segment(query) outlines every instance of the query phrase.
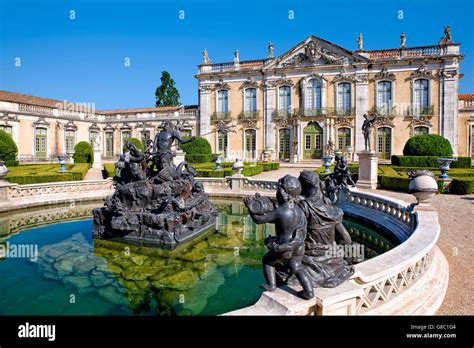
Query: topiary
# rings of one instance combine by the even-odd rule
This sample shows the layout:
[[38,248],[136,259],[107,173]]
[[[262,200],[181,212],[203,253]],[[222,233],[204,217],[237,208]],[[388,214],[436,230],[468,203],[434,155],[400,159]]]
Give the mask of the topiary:
[[193,141],[181,145],[181,149],[186,153],[186,161],[190,163],[198,163],[209,162],[213,160],[213,157],[210,143],[204,138],[200,137],[196,137]]
[[421,135],[416,135],[409,139],[406,143],[403,150],[403,154],[406,156],[452,156],[453,152],[450,142],[445,138],[439,135],[435,134],[419,134]]
[[144,150],[144,146],[142,142],[139,139],[135,138],[130,138],[124,143],[123,148],[123,153],[125,153],[129,150],[128,149],[127,145],[128,141],[132,142],[143,154]]
[[0,130],[0,161],[3,161],[6,166],[17,166],[18,164],[17,158],[18,150],[17,146],[10,135],[6,132],[4,130]]
[[93,163],[94,158],[93,157],[93,153],[92,146],[86,141],[81,141],[75,145],[74,150],[75,152],[73,156],[74,162],[75,163]]

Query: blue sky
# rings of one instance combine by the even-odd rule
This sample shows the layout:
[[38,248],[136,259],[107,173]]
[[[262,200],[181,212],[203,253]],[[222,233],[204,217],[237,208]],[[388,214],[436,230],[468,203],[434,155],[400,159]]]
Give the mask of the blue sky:
[[[355,39],[360,31],[364,34],[364,49],[398,48],[400,32],[406,32],[408,47],[435,44],[443,34],[443,27],[450,23],[454,40],[461,43],[461,51],[465,58],[461,65],[461,72],[466,74],[460,83],[460,93],[474,93],[474,27],[472,21],[474,0],[427,1],[423,0],[309,1],[199,1],[195,0],[153,1],[137,0],[121,1],[103,0],[47,1],[0,0],[0,89],[71,101],[95,103],[97,109],[107,109],[154,106],[154,90],[160,82],[161,70],[168,70],[176,82],[183,104],[197,104],[197,83],[194,77],[201,59],[202,48],[206,47],[213,62],[232,61],[234,49],[239,49],[241,60],[266,58],[268,41],[273,41],[277,56],[312,34],[352,50],[356,49]],[[15,67],[16,58],[21,58],[21,67]],[[294,11],[294,19],[290,20],[288,14],[290,10]],[[71,9],[75,12],[75,20],[69,18]],[[131,59],[129,68],[124,63],[126,58]],[[184,20],[179,18],[180,10],[184,11]],[[399,10],[403,11],[403,19],[399,19]]]

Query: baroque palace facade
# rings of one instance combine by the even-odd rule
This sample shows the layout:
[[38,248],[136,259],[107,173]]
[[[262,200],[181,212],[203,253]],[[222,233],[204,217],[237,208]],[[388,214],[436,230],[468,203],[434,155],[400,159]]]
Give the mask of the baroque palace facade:
[[[213,64],[205,51],[196,77],[199,85],[200,134],[205,134],[215,151],[229,159],[242,158],[249,160],[268,158],[298,162],[322,158],[330,141],[338,149],[357,160],[356,153],[364,149],[364,140],[361,128],[364,114],[378,115],[371,137],[371,149],[375,149],[381,159],[389,159],[391,154],[401,154],[408,138],[418,133],[435,133],[446,137],[451,143],[457,156],[471,156],[473,152],[474,121],[472,99],[467,95],[458,103],[459,64],[463,59],[459,44],[452,41],[449,26],[438,45],[407,48],[404,33],[398,48],[379,50],[364,50],[362,34],[357,40],[359,49],[352,51],[312,35],[276,58],[273,45],[269,43],[267,59],[240,61],[237,50],[233,62]],[[223,126],[230,126],[235,132],[225,132]]]
[[402,154],[403,147],[408,138],[419,133],[433,133],[442,135],[450,141],[457,156],[474,156],[474,94],[458,95],[459,65],[463,58],[459,44],[452,41],[450,31],[445,30],[445,35],[436,46],[406,48],[403,34],[399,48],[367,51],[363,49],[362,35],[358,39],[358,50],[351,51],[314,36],[309,37],[278,57],[274,57],[274,47],[269,43],[267,59],[240,61],[237,50],[233,62],[213,64],[205,51],[197,74],[199,106],[162,107],[115,110],[95,110],[95,105],[75,103],[4,91],[0,91],[0,128],[11,134],[19,149],[19,161],[24,162],[57,161],[57,155],[71,153],[79,141],[91,141],[100,135],[103,159],[117,159],[127,138],[134,137],[144,141],[155,136],[165,119],[179,121],[184,135],[201,135],[208,139],[214,152],[229,160],[242,159],[249,161],[267,159],[301,162],[320,159],[327,149],[328,142],[333,142],[335,147],[357,160],[356,152],[365,149],[361,127],[364,114],[378,115],[371,137],[372,147],[382,159],[389,159],[391,154]]
[[105,159],[115,159],[122,153],[122,149],[128,138],[134,137],[140,139],[145,144],[146,140],[154,137],[160,129],[163,120],[180,121],[182,132],[186,135],[196,135],[197,106],[189,106],[145,108],[114,110],[95,110],[95,105],[68,102],[4,91],[0,91],[0,128],[11,134],[19,150],[19,162],[32,162],[51,161],[56,162],[59,154],[72,154],[75,145],[80,141],[87,141],[92,144],[96,137],[100,136],[102,156]]

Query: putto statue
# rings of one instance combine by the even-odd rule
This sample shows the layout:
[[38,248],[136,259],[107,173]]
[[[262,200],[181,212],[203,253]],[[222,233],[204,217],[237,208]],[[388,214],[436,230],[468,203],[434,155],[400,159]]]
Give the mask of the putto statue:
[[103,239],[118,237],[142,244],[157,244],[169,247],[174,247],[179,243],[186,241],[214,226],[217,214],[217,210],[209,200],[200,181],[195,180],[196,170],[184,161],[175,167],[173,163],[174,153],[172,149],[174,142],[183,143],[192,141],[194,137],[188,140],[183,140],[179,132],[178,125],[174,125],[169,121],[165,121],[162,129],[156,136],[154,141],[147,141],[145,153],[141,152],[136,145],[131,142],[126,143],[127,152],[121,156],[115,165],[115,174],[114,178],[115,190],[112,196],[105,197],[105,207],[93,209],[93,233]]
[[264,290],[273,291],[278,286],[286,284],[295,285],[300,284],[304,289],[298,294],[305,299],[310,299],[314,297],[314,287],[334,287],[346,280],[353,274],[353,267],[337,254],[329,251],[338,244],[350,244],[352,239],[342,223],[343,214],[341,209],[333,206],[328,198],[324,196],[321,183],[317,174],[309,171],[303,171],[299,178],[287,175],[279,180],[276,197],[278,202],[277,208],[269,199],[256,194],[254,198],[245,198],[244,202],[248,208],[252,219],[257,223],[274,223],[276,227],[276,237],[270,236],[265,239],[265,244],[269,250],[262,259],[266,283],[261,286]]
[[347,162],[347,158],[345,156],[335,155],[335,165],[333,173],[328,174],[325,179],[326,194],[332,203],[336,203],[338,195],[338,192],[342,189],[348,189],[349,186],[356,186],[352,178],[352,173],[348,166]]

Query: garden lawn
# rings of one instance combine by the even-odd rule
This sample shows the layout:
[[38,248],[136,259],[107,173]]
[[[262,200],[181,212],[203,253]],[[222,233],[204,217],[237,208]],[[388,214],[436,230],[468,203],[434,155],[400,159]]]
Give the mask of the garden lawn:
[[59,164],[28,164],[8,167],[9,172],[5,178],[9,183],[26,184],[32,184],[53,182],[72,181],[78,181],[83,180],[91,165],[87,163],[80,163],[76,164],[67,164],[66,167],[68,171],[65,173],[59,173]]

